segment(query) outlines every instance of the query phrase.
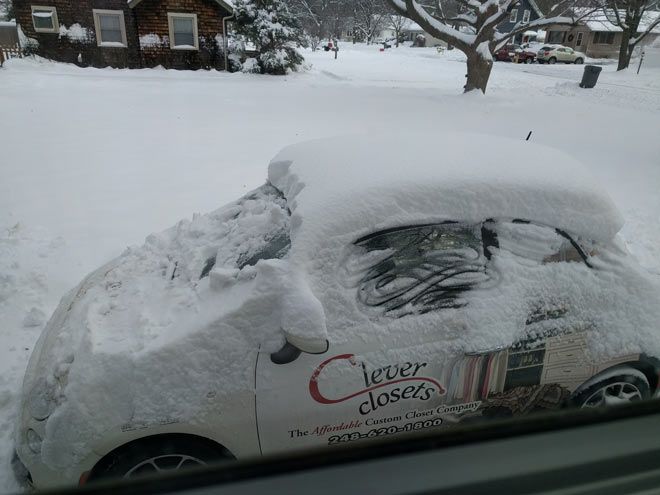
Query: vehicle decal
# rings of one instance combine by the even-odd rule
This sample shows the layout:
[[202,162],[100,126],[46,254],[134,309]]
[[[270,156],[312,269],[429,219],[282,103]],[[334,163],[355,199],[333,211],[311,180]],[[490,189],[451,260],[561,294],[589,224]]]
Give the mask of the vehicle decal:
[[[327,405],[343,402],[367,394],[368,399],[360,404],[358,409],[361,415],[370,414],[378,409],[402,400],[416,399],[425,401],[430,399],[436,394],[440,396],[445,395],[446,389],[436,379],[425,376],[418,376],[419,372],[427,366],[427,362],[411,362],[399,363],[369,370],[364,362],[357,363],[353,354],[342,354],[327,359],[314,370],[309,382],[309,391],[312,398],[318,403]],[[324,369],[331,363],[340,360],[348,360],[352,366],[361,366],[365,387],[342,397],[336,398],[325,397],[320,391],[318,382]],[[384,391],[376,395],[372,392],[385,387],[389,387],[406,382],[413,382],[407,386],[395,387]]]

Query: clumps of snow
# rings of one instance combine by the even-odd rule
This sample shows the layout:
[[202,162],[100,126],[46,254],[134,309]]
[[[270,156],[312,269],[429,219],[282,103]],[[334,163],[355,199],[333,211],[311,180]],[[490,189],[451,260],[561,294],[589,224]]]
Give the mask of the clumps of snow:
[[93,41],[94,37],[93,33],[88,29],[82,26],[78,23],[75,23],[67,28],[64,24],[60,24],[59,29],[59,38],[67,38],[71,41],[82,43],[90,43]]
[[[649,350],[660,353],[657,327],[660,288],[628,257],[616,236],[623,224],[622,216],[594,177],[584,172],[579,163],[561,152],[525,142],[474,134],[416,135],[337,137],[287,147],[274,158],[269,167],[269,180],[283,191],[292,212],[290,264],[307,274],[308,284],[325,311],[328,335],[335,341],[349,342],[357,337],[379,339],[404,334],[432,335],[438,329],[448,332],[422,352],[440,354],[462,351],[481,351],[509,345],[532,330],[525,325],[528,317],[536,308],[569,307],[573,310],[562,318],[563,328],[594,329],[588,342],[594,359]],[[396,318],[374,315],[359,301],[356,281],[339,275],[356,248],[353,243],[364,235],[395,227],[457,221],[476,226],[489,219],[529,219],[542,227],[511,224],[502,233],[502,247],[494,250],[490,271],[497,283],[482,284],[464,295],[465,306]],[[589,251],[598,253],[590,268],[582,262],[544,262],[562,239],[553,229],[567,231]],[[529,239],[529,244],[523,247],[519,239]],[[525,228],[523,235],[511,234]]]
[[17,25],[17,31],[20,45],[23,49],[34,50],[38,48],[39,44],[37,40],[33,38],[26,36],[23,31],[20,25]]
[[[45,377],[57,404],[47,421],[42,454],[44,461],[52,467],[68,467],[73,459],[87,455],[87,451],[107,428],[129,422],[152,421],[167,403],[167,411],[178,420],[191,421],[193,416],[211,407],[205,398],[209,392],[220,398],[230,393],[254,391],[254,364],[258,350],[275,351],[284,344],[284,331],[303,338],[307,335],[325,339],[325,321],[320,303],[316,301],[301,276],[286,263],[289,249],[289,215],[284,199],[274,187],[267,185],[210,214],[194,216],[161,233],[150,235],[143,246],[130,248],[123,255],[94,272],[60,302],[37,345],[26,374],[24,390],[26,396]],[[83,434],[91,440],[83,445],[71,444],[70,439]],[[176,363],[176,373],[163,373],[163,363]]]
[[245,60],[242,64],[241,72],[248,73],[257,74],[261,73],[261,68],[257,59],[250,57]]
[[381,136],[365,135],[340,137],[303,143],[285,148],[273,159],[269,168],[269,180],[285,194],[292,212],[292,236],[298,237],[297,248],[315,250],[323,239],[346,236],[355,239],[372,231],[413,223],[459,220],[476,223],[495,216],[503,218],[522,218],[557,227],[596,240],[609,241],[622,228],[623,219],[608,195],[575,159],[557,150],[528,142],[471,133],[460,134],[448,133],[443,135],[405,135]]

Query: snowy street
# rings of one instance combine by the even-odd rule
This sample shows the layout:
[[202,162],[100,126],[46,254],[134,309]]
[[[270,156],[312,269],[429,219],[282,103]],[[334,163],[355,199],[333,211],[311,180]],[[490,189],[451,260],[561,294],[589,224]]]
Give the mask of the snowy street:
[[495,63],[487,94],[462,94],[466,64],[457,51],[438,53],[435,49],[403,47],[380,52],[377,46],[343,44],[335,61],[332,53],[304,51],[307,70],[281,77],[198,71],[87,69],[37,59],[10,59],[0,71],[0,322],[0,494],[17,489],[10,470],[14,426],[22,377],[33,345],[61,297],[91,271],[132,245],[141,244],[148,234],[170,227],[180,219],[216,208],[265,183],[268,161],[285,145],[322,136],[402,130],[444,133],[465,130],[519,139],[521,147],[532,130],[531,141],[560,149],[584,163],[601,180],[626,219],[622,234],[643,268],[660,277],[660,69],[643,67],[638,76],[633,68],[616,74],[616,65],[605,64],[597,86],[591,90],[578,88],[584,66]]

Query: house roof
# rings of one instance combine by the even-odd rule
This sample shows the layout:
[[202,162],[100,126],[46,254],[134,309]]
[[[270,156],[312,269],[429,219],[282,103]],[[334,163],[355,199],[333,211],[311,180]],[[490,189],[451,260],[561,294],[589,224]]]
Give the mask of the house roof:
[[[233,4],[232,4],[231,0],[214,0],[216,3],[229,12],[233,12],[234,8]],[[128,5],[131,9],[132,8],[136,7],[142,0],[127,0]]]
[[[598,32],[621,32],[622,28],[618,26],[613,22],[616,18],[614,10],[608,10],[607,13],[602,10],[590,13],[585,9],[575,9],[575,14],[578,18],[582,17],[581,22],[588,27],[591,31]],[[650,25],[660,17],[660,11],[646,11],[642,17],[639,27],[640,32],[646,31]],[[650,31],[655,34],[660,34],[660,24]],[[620,15],[625,18],[625,11],[621,10]]]

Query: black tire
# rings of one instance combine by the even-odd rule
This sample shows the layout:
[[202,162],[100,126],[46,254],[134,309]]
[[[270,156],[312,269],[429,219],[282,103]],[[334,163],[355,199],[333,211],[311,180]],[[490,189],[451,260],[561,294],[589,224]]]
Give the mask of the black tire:
[[574,62],[576,65],[580,65],[584,63],[584,60],[582,58],[578,57],[579,58],[576,58]]
[[609,373],[601,380],[590,385],[586,388],[580,391],[572,399],[573,406],[584,408],[600,407],[622,403],[631,402],[648,399],[651,395],[649,381],[633,368],[623,367],[618,369],[616,376]]
[[555,64],[557,61],[556,57],[551,57],[548,59],[548,63],[551,64]]
[[132,442],[111,452],[95,466],[89,478],[89,482],[111,478],[131,478],[166,471],[173,471],[193,467],[197,467],[232,459],[231,455],[220,446],[208,440],[184,435],[161,435],[153,437],[149,437]]
[[524,62],[525,64],[529,64],[533,63],[533,59],[531,58],[526,58]]

